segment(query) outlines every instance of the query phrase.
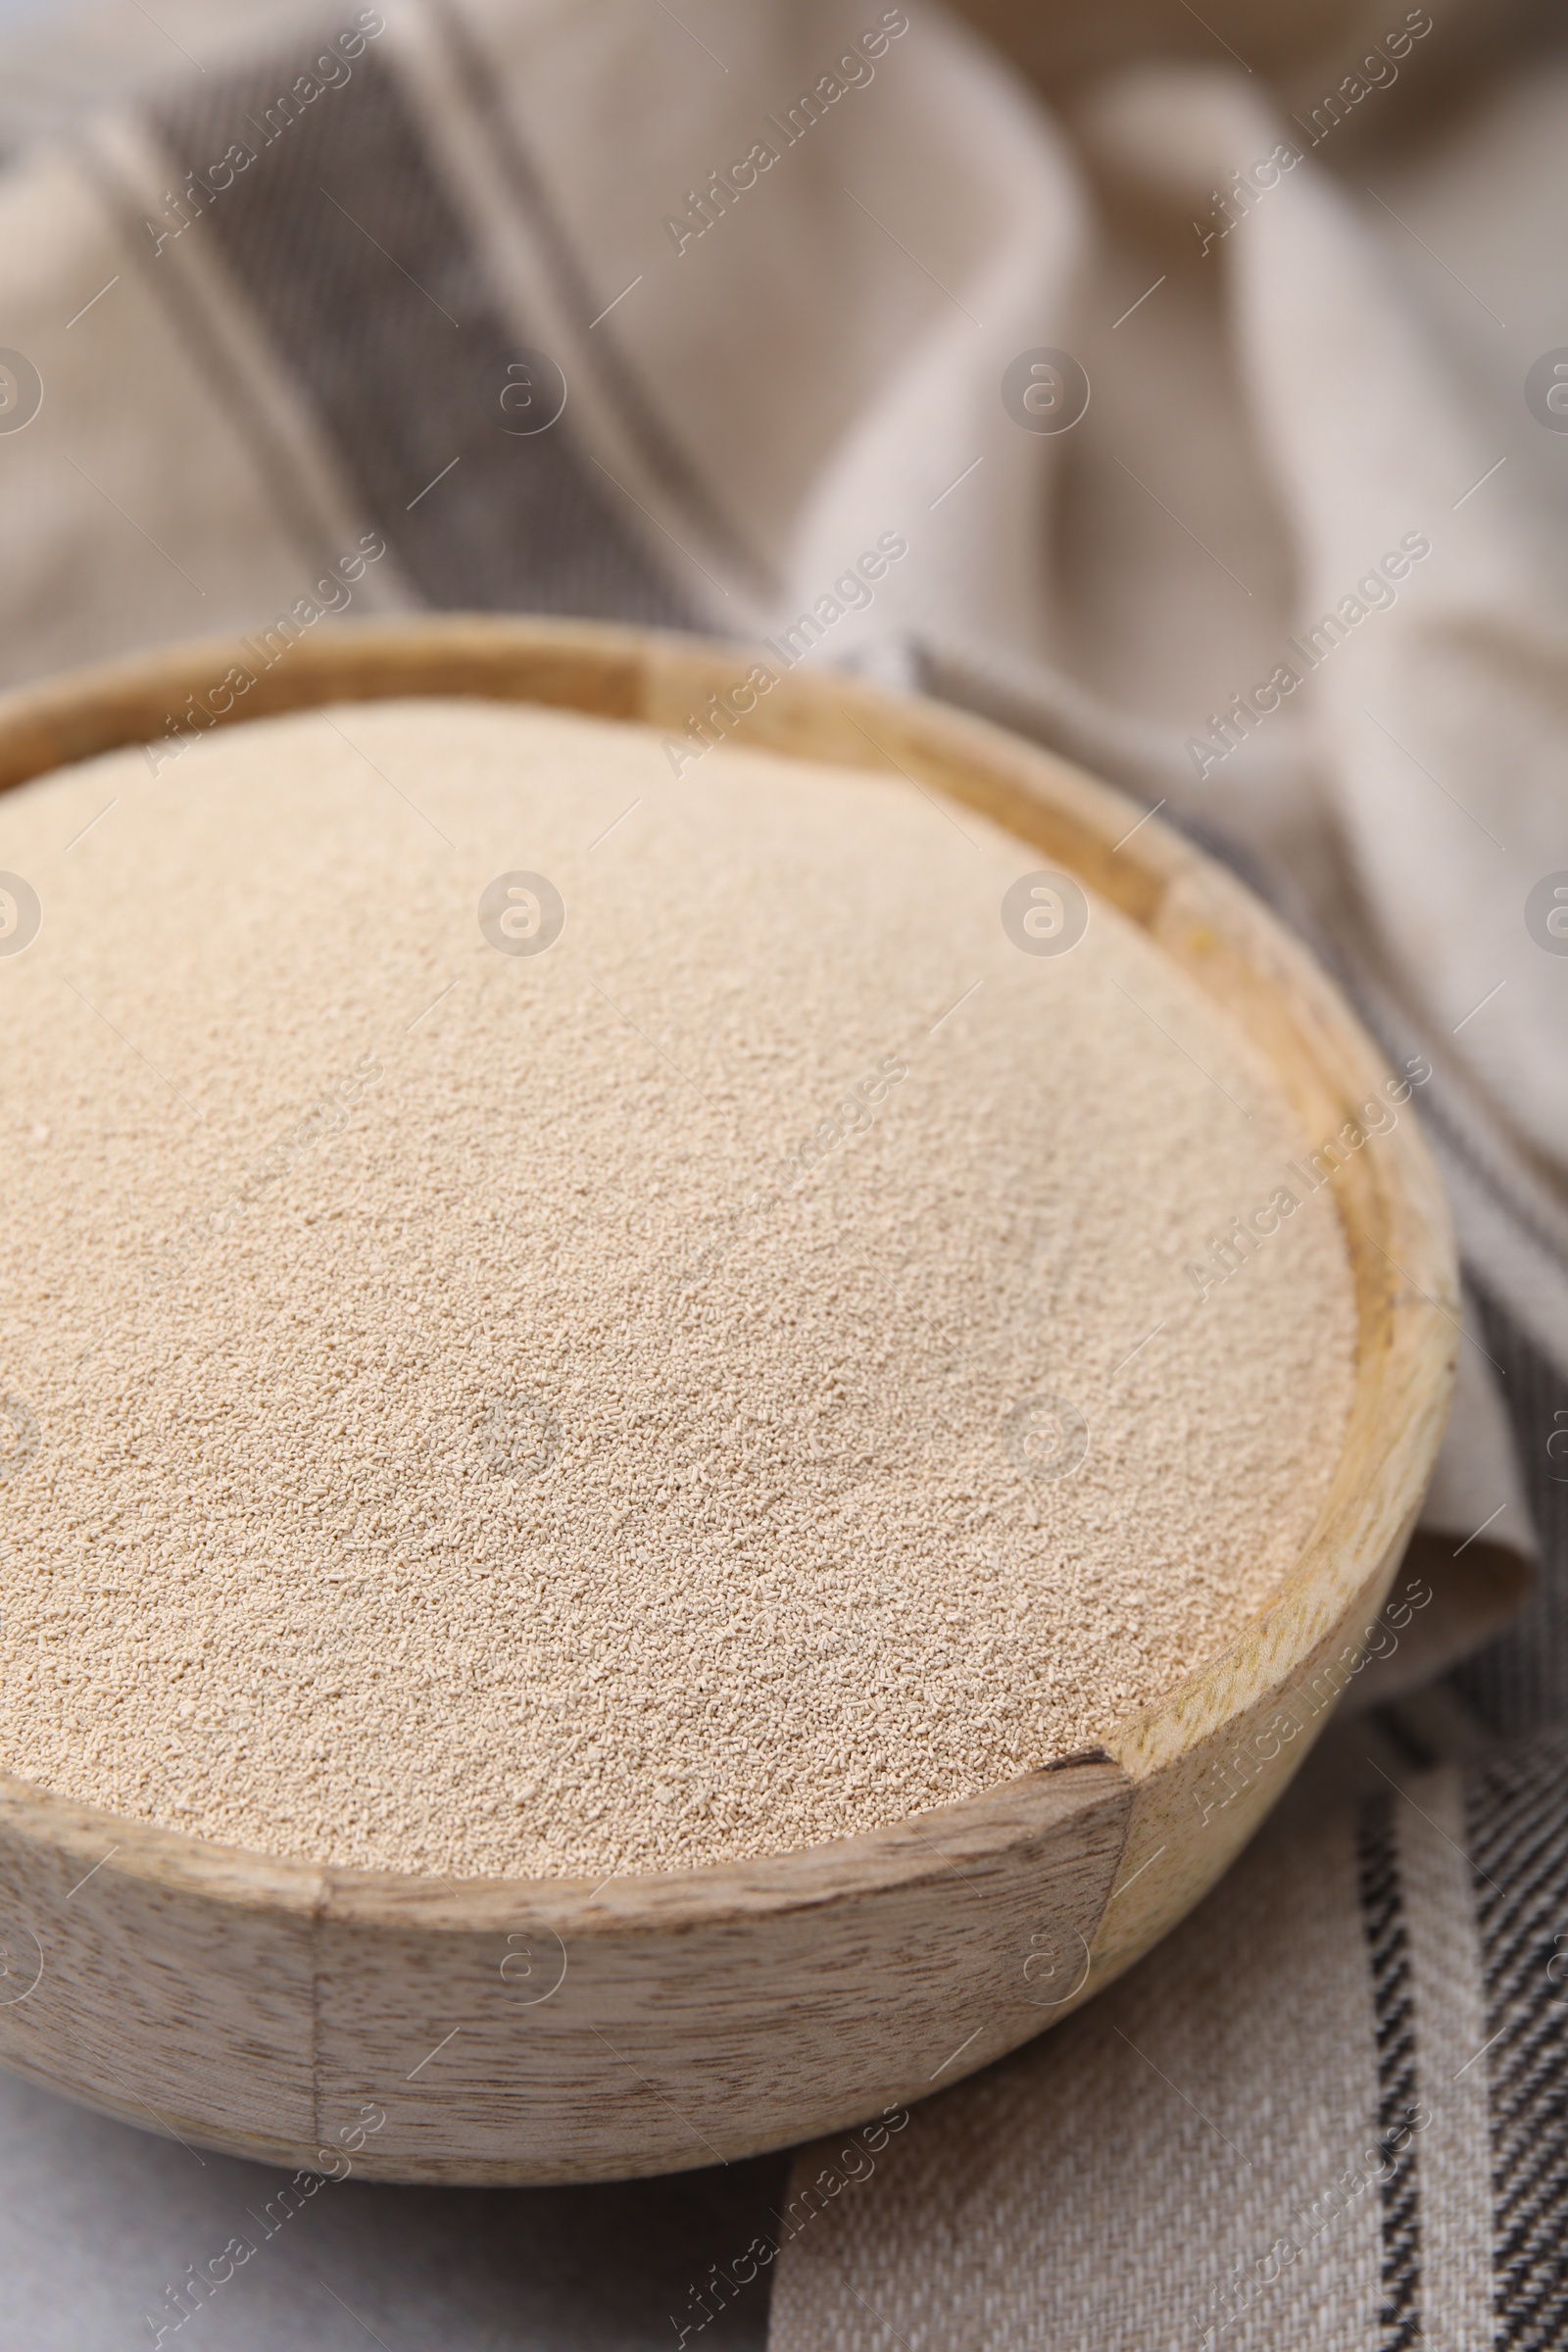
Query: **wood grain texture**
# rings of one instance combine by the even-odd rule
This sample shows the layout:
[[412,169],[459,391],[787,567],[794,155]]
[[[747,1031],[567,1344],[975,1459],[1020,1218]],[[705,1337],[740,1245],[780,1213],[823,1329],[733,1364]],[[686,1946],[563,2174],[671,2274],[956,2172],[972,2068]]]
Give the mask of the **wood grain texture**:
[[0,1788],[0,2061],[117,2116],[199,2144],[318,2170],[351,2161],[360,2178],[459,2181],[564,2181],[696,2167],[826,2131],[910,2099],[1032,2036],[1080,1981],[1123,1846],[1133,1791],[1109,1758],[1084,1757],[1021,1778],[1003,1790],[809,1852],[686,1874],[608,1882],[455,1882],[268,1861],[79,1806],[13,1781]]
[[[1446,1212],[1428,1153],[1408,1115],[1334,1178],[1360,1326],[1356,1388],[1344,1449],[1316,1527],[1275,1597],[1226,1649],[1084,1757],[875,1835],[737,1867],[614,1882],[441,1882],[280,1864],[94,1812],[17,1783],[0,1783],[0,2059],[110,2112],[208,2144],[320,2168],[346,2146],[364,2177],[453,2181],[580,2180],[700,2165],[812,2136],[952,2082],[1054,2021],[1149,1948],[1219,1877],[1310,1746],[1384,1598],[1426,1486],[1448,1405],[1458,1287]],[[823,673],[782,677],[732,733],[743,745],[909,776],[981,811],[1116,904],[1246,1030],[1273,1066],[1312,1139],[1329,1139],[1389,1075],[1374,1047],[1311,959],[1237,883],[1153,820],[1110,789],[985,722]],[[178,648],[0,698],[0,787],[128,743],[169,743],[168,724],[198,706],[220,724],[334,702],[432,694],[531,701],[685,734],[690,717],[747,674],[745,651],[596,624],[460,617],[336,625],[267,664],[244,640]]]
[[0,1788],[0,2054],[5,2066],[134,2123],[294,2164],[315,2153],[313,1991],[316,1921],[324,1893],[324,1873],[219,1848],[4,1780]]
[[1112,1762],[1087,1759],[1019,1780],[1005,1790],[805,1855],[603,1886],[488,1885],[452,1887],[371,1874],[334,1874],[320,1935],[318,2066],[323,2124],[378,2099],[390,2120],[366,2156],[384,2177],[564,2180],[596,2178],[612,2145],[626,2172],[677,2170],[753,2152],[760,2143],[833,2129],[923,2094],[964,2044],[961,2072],[1028,2039],[1081,1977],[1123,1845],[1132,1791]]

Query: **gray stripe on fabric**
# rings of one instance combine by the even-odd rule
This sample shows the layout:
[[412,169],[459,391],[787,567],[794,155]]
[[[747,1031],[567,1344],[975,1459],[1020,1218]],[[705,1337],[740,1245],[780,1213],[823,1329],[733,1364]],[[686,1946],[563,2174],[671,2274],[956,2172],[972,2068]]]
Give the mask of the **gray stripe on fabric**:
[[234,365],[183,270],[158,259],[143,223],[143,207],[108,155],[97,144],[82,140],[74,152],[115,223],[132,265],[166,308],[178,336],[247,444],[281,518],[309,567],[324,570],[337,551],[304,491],[285,445],[241,368]]
[[1565,2091],[1568,1959],[1568,1736],[1560,1733],[1525,1747],[1504,1750],[1473,1770],[1469,1782],[1468,1831],[1488,2011],[1486,2055],[1493,2146],[1494,2344],[1497,2352],[1559,2352],[1568,2337],[1568,2103]]
[[1459,1768],[1449,1765],[1420,1775],[1401,1790],[1392,1809],[1410,1970],[1419,2113],[1410,2118],[1409,2139],[1419,2144],[1421,2316],[1428,2342],[1443,2352],[1493,2352],[1491,2144],[1486,2066],[1478,2058],[1488,2034],[1480,1947],[1473,1907],[1473,1874],[1465,1843],[1464,1786]]
[[1458,1670],[1456,1681],[1463,1694],[1492,1731],[1510,1738],[1541,1731],[1568,1720],[1568,1383],[1488,1291],[1476,1284],[1485,1346],[1507,1372],[1502,1386],[1539,1547],[1538,1575],[1522,1612],[1504,1634]]
[[1371,1977],[1377,2062],[1377,2123],[1380,2143],[1391,2151],[1391,2171],[1379,2185],[1382,2220],[1382,2249],[1379,2352],[1412,2352],[1423,2339],[1420,2311],[1421,2237],[1417,2148],[1413,2138],[1396,2155],[1400,2132],[1406,2132],[1417,2106],[1415,2037],[1408,1942],[1391,1794],[1372,1798],[1363,1811],[1357,1835],[1358,1886]]
[[696,617],[642,542],[612,511],[565,413],[549,430],[523,438],[500,429],[497,392],[517,342],[502,320],[462,224],[385,65],[368,48],[343,87],[326,89],[284,123],[267,114],[309,62],[298,56],[182,88],[153,115],[159,133],[180,161],[200,172],[236,138],[248,142],[256,158],[184,233],[211,236],[271,344],[312,401],[357,497],[424,599],[435,607],[571,613],[685,627]]
[[580,260],[514,120],[502,103],[500,72],[484,54],[471,24],[451,0],[432,0],[426,14],[444,45],[465,99],[482,124],[514,205],[532,227],[564,306],[583,334],[595,333],[601,382],[654,478],[684,508],[708,542],[734,566],[752,589],[767,597],[780,586],[776,570],[747,542],[664,422],[618,339],[614,326],[603,314]]

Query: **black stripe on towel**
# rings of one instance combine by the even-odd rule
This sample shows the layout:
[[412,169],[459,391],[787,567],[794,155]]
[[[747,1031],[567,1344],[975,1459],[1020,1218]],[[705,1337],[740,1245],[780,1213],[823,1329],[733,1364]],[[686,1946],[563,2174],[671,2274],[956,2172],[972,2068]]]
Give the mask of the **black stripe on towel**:
[[467,106],[479,122],[516,211],[532,224],[561,301],[585,335],[592,331],[600,354],[599,380],[652,474],[690,516],[699,531],[749,583],[765,594],[778,588],[777,574],[742,537],[664,420],[618,340],[615,325],[591,288],[584,268],[512,112],[502,101],[502,76],[484,53],[470,24],[448,0],[434,0],[429,13]]
[[1502,1751],[1471,1770],[1468,1783],[1468,1832],[1487,2007],[1487,2071],[1493,2153],[1494,2352],[1558,2352],[1568,2341],[1568,1735],[1560,1735]]
[[1377,2121],[1380,2143],[1388,2150],[1393,2169],[1380,2185],[1382,2252],[1379,2352],[1410,2352],[1424,2341],[1420,2322],[1420,2229],[1417,2144],[1408,2131],[1417,2106],[1414,2026],[1408,1946],[1391,1795],[1370,1799],[1362,1815],[1357,1838],[1358,1885],[1370,1967],[1378,2082]]
[[1500,1638],[1462,1667],[1457,1678],[1462,1691],[1494,1732],[1514,1740],[1568,1719],[1568,1382],[1483,1285],[1476,1283],[1484,1347],[1506,1374],[1500,1386],[1512,1424],[1517,1457],[1541,1555],[1533,1590],[1518,1617]]
[[88,140],[77,150],[79,163],[96,186],[106,208],[118,220],[126,250],[145,280],[170,313],[189,356],[203,372],[250,450],[280,525],[291,533],[304,564],[318,575],[328,571],[339,550],[306,496],[290,455],[262,401],[210,320],[199,295],[181,272],[158,258],[145,223],[145,205],[102,149]]
[[624,496],[574,440],[570,409],[548,430],[523,438],[502,429],[498,391],[520,338],[500,318],[473,249],[388,67],[368,48],[345,84],[298,105],[284,99],[310,61],[303,55],[185,83],[152,117],[161,138],[199,175],[238,140],[255,155],[183,234],[212,239],[279,358],[313,403],[358,503],[386,538],[416,587],[433,607],[545,611],[689,627],[696,615],[634,530]]

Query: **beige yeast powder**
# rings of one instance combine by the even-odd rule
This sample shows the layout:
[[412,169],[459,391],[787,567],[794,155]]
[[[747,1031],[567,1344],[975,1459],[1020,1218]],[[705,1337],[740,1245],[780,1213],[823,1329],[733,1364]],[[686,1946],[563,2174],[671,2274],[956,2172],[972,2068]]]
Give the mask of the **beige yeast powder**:
[[[44,923],[26,953],[0,959],[0,1472],[4,1768],[96,1805],[270,1853],[446,1874],[602,1874],[689,1866],[839,1837],[965,1795],[1090,1742],[1232,1639],[1297,1554],[1325,1494],[1348,1407],[1352,1290],[1327,1189],[1201,1303],[1185,1269],[1309,1147],[1260,1058],[1134,927],[1102,903],[1068,954],[1022,954],[1002,927],[1002,897],[1039,856],[898,780],[715,749],[677,783],[654,733],[527,709],[407,701],[250,724],[210,736],[154,778],[139,751],[99,760],[0,798],[0,863],[37,891]],[[566,921],[544,954],[493,947],[477,916],[486,886],[514,871],[547,877]],[[537,897],[508,902],[514,934],[550,915]]]

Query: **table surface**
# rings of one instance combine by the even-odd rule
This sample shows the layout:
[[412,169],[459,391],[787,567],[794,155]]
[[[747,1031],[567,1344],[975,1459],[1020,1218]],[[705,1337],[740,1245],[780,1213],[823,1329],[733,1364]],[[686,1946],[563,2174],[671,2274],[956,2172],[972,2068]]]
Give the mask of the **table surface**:
[[[432,2189],[327,2180],[307,2200],[275,2203],[291,2174],[205,2152],[110,2121],[0,2073],[0,2352],[125,2352],[152,2344],[167,2322],[166,2347],[186,2340],[168,2291],[240,2238],[256,2249],[199,2310],[203,2352],[669,2352],[692,2310],[691,2293],[714,2263],[728,2268],[782,2205],[787,2158],[767,2158],[648,2181],[536,2189]],[[705,2352],[752,2352],[766,2340],[766,2271],[704,2331]]]

